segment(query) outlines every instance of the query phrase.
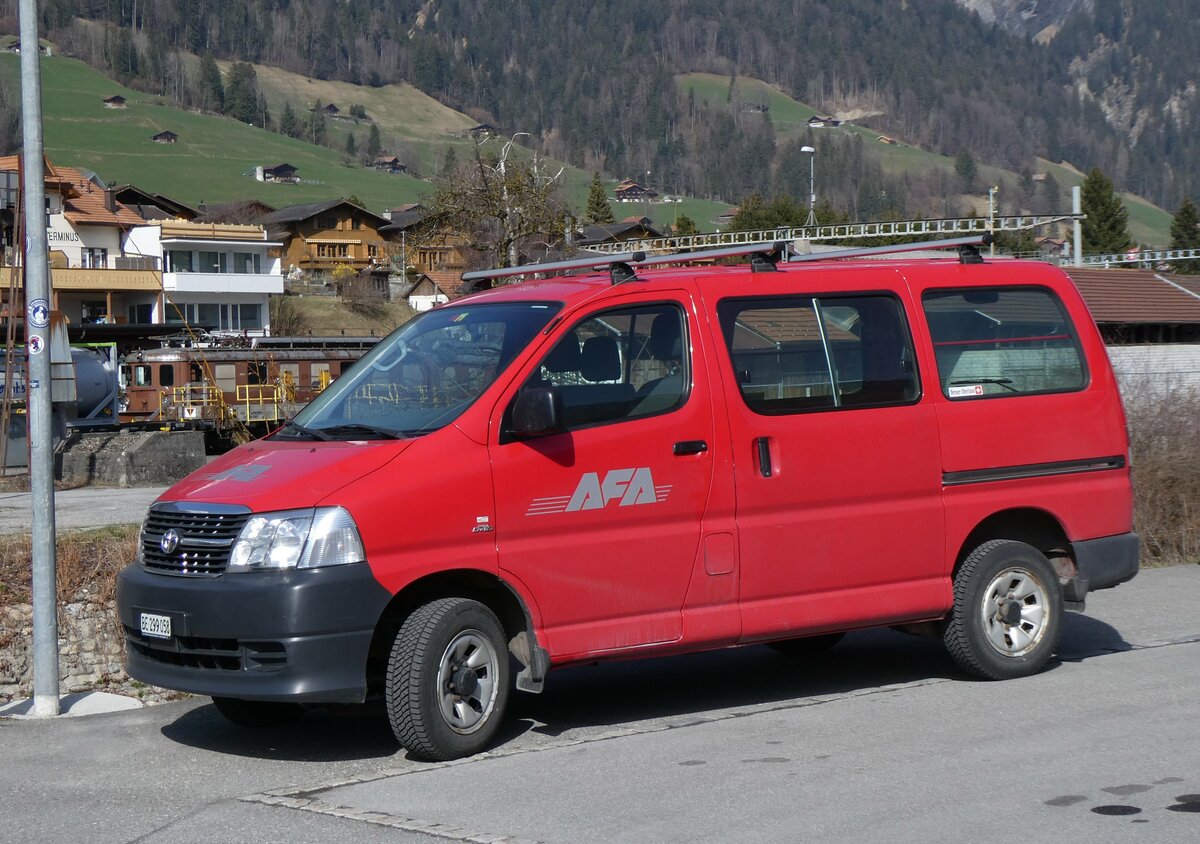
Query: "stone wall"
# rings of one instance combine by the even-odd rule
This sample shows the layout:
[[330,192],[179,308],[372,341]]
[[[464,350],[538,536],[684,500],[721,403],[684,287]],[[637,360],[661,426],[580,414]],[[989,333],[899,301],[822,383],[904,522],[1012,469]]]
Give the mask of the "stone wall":
[[[181,697],[179,693],[148,686],[131,680],[123,669],[123,636],[117,621],[115,604],[90,598],[60,606],[58,615],[60,694],[98,690],[126,695],[150,704]],[[28,603],[0,608],[0,703],[31,697],[33,690],[32,607]]]
[[170,485],[206,463],[203,431],[135,431],[123,429],[118,432],[99,432],[77,433],[64,445],[57,456],[59,480],[73,486],[96,484],[121,487]]

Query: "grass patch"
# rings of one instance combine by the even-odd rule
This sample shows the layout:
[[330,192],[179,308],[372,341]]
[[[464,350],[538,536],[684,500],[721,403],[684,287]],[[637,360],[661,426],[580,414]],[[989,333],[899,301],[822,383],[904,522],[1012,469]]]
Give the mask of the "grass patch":
[[[116,574],[135,558],[140,525],[115,525],[97,529],[59,533],[56,543],[57,599],[60,605],[86,597],[102,603],[115,599]],[[0,607],[31,602],[32,544],[29,535],[7,535],[0,538]]]

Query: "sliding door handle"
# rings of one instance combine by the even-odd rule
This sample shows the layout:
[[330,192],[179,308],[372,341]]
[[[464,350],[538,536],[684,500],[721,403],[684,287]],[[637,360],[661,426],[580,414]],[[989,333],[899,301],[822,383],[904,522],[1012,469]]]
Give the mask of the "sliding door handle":
[[698,454],[707,452],[708,448],[706,441],[702,440],[689,440],[676,442],[673,447],[673,452],[675,456]]
[[753,440],[756,447],[760,473],[762,477],[767,478],[771,477],[773,472],[770,449],[769,438],[765,437],[760,437]]

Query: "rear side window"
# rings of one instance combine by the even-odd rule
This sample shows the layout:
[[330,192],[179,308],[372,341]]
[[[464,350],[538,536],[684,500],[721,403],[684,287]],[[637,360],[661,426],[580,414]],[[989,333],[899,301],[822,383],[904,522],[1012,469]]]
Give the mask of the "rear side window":
[[1076,391],[1085,387],[1086,373],[1074,328],[1058,298],[1047,289],[1015,287],[928,291],[923,295],[923,305],[930,330],[943,394],[953,400]]
[[888,294],[833,297],[796,297],[725,300],[718,305],[722,328],[742,397],[751,410],[765,414],[783,414],[817,410],[882,406],[915,402],[920,394],[910,335],[899,302]]

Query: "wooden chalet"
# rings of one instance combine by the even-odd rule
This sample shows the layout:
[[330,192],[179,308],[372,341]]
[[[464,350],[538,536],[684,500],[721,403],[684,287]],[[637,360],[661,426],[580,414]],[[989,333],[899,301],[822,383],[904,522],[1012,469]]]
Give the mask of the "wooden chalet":
[[403,164],[398,157],[391,155],[387,155],[381,154],[374,159],[369,166],[376,170],[393,174],[400,174],[406,172],[406,165]]
[[177,143],[179,136],[171,130],[165,130],[152,136],[151,140],[157,143],[166,144],[172,144]]
[[653,225],[652,221],[647,217],[630,217],[613,224],[596,224],[588,226],[583,229],[577,242],[580,247],[584,247],[601,243],[611,243],[648,238],[663,237],[664,233]]
[[380,232],[392,222],[345,200],[339,199],[326,202],[287,206],[262,216],[259,222],[266,227],[269,240],[283,242],[282,261],[285,275],[295,270],[302,272],[328,272],[339,266],[347,266],[357,271],[386,271],[385,265],[392,246],[388,237]]
[[125,97],[121,95],[114,95],[103,99],[103,103],[106,108],[117,109],[123,109],[127,108],[127,102]]
[[280,164],[266,165],[256,168],[256,176],[260,182],[296,183],[299,181],[298,168],[285,162]]
[[648,201],[658,197],[659,193],[652,189],[641,185],[634,180],[626,179],[619,183],[614,192],[615,198],[622,202],[635,202]]

